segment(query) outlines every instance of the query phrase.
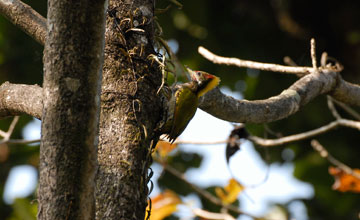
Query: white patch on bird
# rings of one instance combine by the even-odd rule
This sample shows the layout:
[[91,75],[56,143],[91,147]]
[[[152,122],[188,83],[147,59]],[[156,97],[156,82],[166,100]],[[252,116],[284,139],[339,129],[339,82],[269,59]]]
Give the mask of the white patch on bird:
[[67,87],[70,91],[75,92],[77,91],[80,86],[80,80],[78,79],[67,77],[64,79]]

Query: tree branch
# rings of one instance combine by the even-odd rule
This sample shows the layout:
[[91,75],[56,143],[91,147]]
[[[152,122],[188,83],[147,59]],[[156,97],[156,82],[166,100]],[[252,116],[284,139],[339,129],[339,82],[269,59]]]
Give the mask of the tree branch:
[[334,99],[330,96],[328,96],[334,103],[340,107],[346,112],[354,118],[359,121],[360,121],[360,114],[355,111],[355,110],[343,103],[339,101]]
[[279,95],[263,100],[250,101],[246,100],[238,100],[232,97],[227,96],[221,93],[219,89],[215,89],[209,92],[200,99],[199,107],[203,110],[214,116],[231,122],[252,123],[265,123],[282,119],[298,111],[300,107],[305,105],[320,94],[324,94],[334,90],[337,83],[338,73],[326,70],[319,70],[319,73],[308,74],[297,81],[291,86]]
[[199,107],[205,111],[221,119],[234,122],[263,123],[274,121],[284,118],[298,111],[298,109],[319,95],[328,93],[338,100],[353,105],[360,106],[360,86],[343,81],[339,73],[343,68],[338,64],[334,66],[328,65],[317,67],[315,51],[315,41],[311,40],[311,55],[313,67],[284,66],[275,64],[255,62],[233,58],[222,57],[214,54],[202,47],[199,47],[199,53],[209,60],[215,63],[262,70],[294,74],[304,77],[295,82],[289,89],[283,91],[280,95],[264,100],[257,100],[253,101],[243,100],[237,100],[223,94],[217,89],[213,90],[205,95],[200,101]]
[[2,143],[13,144],[29,144],[40,143],[41,141],[41,139],[28,140],[20,139],[10,139],[7,141],[3,141],[5,142],[0,141],[1,145]]
[[4,15],[7,19],[17,26],[26,33],[33,38],[38,42],[43,45],[45,44],[46,28],[46,19],[34,10],[28,5],[18,0],[0,0],[0,13]]
[[343,126],[350,127],[355,129],[360,130],[360,122],[344,119],[339,119],[337,120],[332,122],[319,128],[305,132],[299,134],[291,135],[284,137],[276,139],[265,139],[258,137],[254,136],[250,136],[248,139],[252,141],[256,144],[264,147],[268,147],[281,145],[296,141],[298,141],[306,139],[322,134],[331,130],[339,126]]
[[213,220],[211,219],[218,220],[235,220],[235,218],[230,215],[226,213],[215,213],[204,210],[197,208],[196,209],[192,209],[193,213],[197,216],[206,219]]
[[359,179],[360,179],[360,177],[359,173],[353,171],[353,169],[348,166],[337,159],[330,154],[317,140],[312,140],[311,142],[311,146],[318,152],[321,157],[326,158],[329,162],[342,170],[346,173],[351,175]]
[[246,60],[244,60],[236,58],[232,58],[224,57],[216,55],[205,48],[200,46],[198,49],[198,51],[203,57],[216,64],[232,65],[233,66],[248,68],[257,69],[265,71],[270,71],[283,73],[294,74],[299,74],[304,75],[309,74],[313,71],[312,67],[287,66],[269,63],[264,63]]
[[330,93],[331,96],[335,99],[341,102],[351,105],[360,106],[360,86],[358,85],[347,82],[340,77],[340,74],[339,77],[338,84],[335,89],[335,90]]
[[317,71],[318,66],[317,68],[316,52],[315,41],[313,37],[311,40],[310,46],[311,44],[311,51],[310,49],[311,54],[312,66],[314,71]]
[[0,118],[4,117],[13,116],[24,114],[30,115],[39,119],[41,118],[43,102],[42,104],[43,95],[41,86],[35,85],[12,84],[8,82],[4,82],[0,87]]
[[12,121],[7,132],[5,132],[1,130],[0,131],[0,136],[4,137],[3,138],[0,142],[0,144],[2,144],[9,141],[10,137],[11,136],[18,121],[19,117],[20,116],[15,116]]

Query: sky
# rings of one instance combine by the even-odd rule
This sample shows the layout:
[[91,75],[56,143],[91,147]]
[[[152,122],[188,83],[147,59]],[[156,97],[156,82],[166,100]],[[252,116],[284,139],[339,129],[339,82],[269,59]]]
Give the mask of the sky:
[[[231,177],[229,168],[237,180],[247,187],[244,193],[240,194],[240,209],[254,215],[261,216],[272,210],[274,214],[276,210],[271,204],[278,203],[283,204],[298,199],[308,199],[314,196],[314,189],[310,184],[297,180],[293,175],[294,167],[290,160],[294,156],[291,150],[284,148],[283,153],[288,158],[288,162],[282,164],[278,163],[274,163],[269,166],[263,161],[251,142],[245,141],[241,146],[241,150],[236,153],[230,160],[230,167],[228,168],[226,164],[225,153],[225,144],[211,145],[193,145],[187,144],[179,145],[179,150],[201,154],[204,158],[200,168],[188,170],[185,174],[187,180],[201,187],[206,187],[216,185],[225,186]],[[195,116],[179,139],[186,141],[202,141],[206,140],[206,142],[226,140],[234,126],[230,123],[216,118],[199,109]],[[16,197],[25,197],[31,194],[35,190],[37,182],[37,173],[34,167],[27,165],[20,165],[13,168],[10,173],[6,185],[3,199],[7,204],[11,204]],[[185,205],[181,205],[177,214],[183,219],[191,219],[193,216],[190,208],[201,207],[200,199],[193,194],[183,198]],[[39,120],[35,119],[24,128],[23,133],[24,139],[29,140],[40,138],[40,128],[41,124]],[[301,201],[297,200],[290,203],[289,207],[292,214],[298,220],[307,220],[306,207]],[[152,167],[154,171],[153,182],[156,183],[156,179],[160,176],[162,169],[161,165],[155,164]],[[224,87],[220,89],[226,94],[231,95],[236,98],[241,98],[240,93],[235,93]],[[161,191],[156,184],[151,196],[155,196]],[[243,216],[238,219],[245,220],[250,218]]]

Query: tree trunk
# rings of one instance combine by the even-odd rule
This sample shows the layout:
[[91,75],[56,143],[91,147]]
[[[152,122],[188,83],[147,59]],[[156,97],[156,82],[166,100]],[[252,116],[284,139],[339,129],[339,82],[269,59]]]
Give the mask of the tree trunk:
[[144,219],[148,191],[147,186],[147,172],[151,156],[149,151],[152,140],[157,138],[154,130],[158,121],[160,120],[162,111],[160,99],[156,93],[161,83],[161,74],[157,64],[148,59],[149,55],[155,53],[153,46],[153,22],[154,0],[137,0],[129,1],[111,0],[109,4],[105,37],[106,41],[105,48],[105,58],[103,72],[99,145],[98,157],[99,167],[97,175],[96,200],[96,219]]
[[44,58],[43,108],[42,121],[42,139],[40,149],[40,183],[38,193],[39,204],[38,219],[95,219],[94,179],[97,162],[97,142],[100,96],[101,72],[103,57],[105,14],[104,1],[97,1],[79,0],[75,1],[65,0],[61,1],[55,0],[49,0],[47,22],[48,32],[46,38]]

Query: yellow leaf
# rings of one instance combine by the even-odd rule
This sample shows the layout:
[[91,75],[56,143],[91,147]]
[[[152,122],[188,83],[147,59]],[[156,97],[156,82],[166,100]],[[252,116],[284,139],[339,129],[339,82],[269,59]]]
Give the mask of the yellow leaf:
[[244,186],[243,186],[238,182],[234,179],[230,179],[228,185],[223,189],[219,187],[216,187],[215,190],[216,195],[221,199],[224,204],[229,204],[234,202],[237,198],[240,192],[241,192],[244,190]]
[[156,146],[156,148],[155,148],[159,155],[163,158],[167,156],[171,151],[177,147],[177,144],[172,144],[166,141],[159,141]]
[[[177,210],[176,206],[181,203],[181,201],[179,197],[173,192],[169,190],[167,190],[153,198],[152,199],[152,205],[150,217],[150,220],[161,220],[170,215]],[[148,212],[149,208],[149,204],[146,210],[146,214],[145,219],[147,219]]]

